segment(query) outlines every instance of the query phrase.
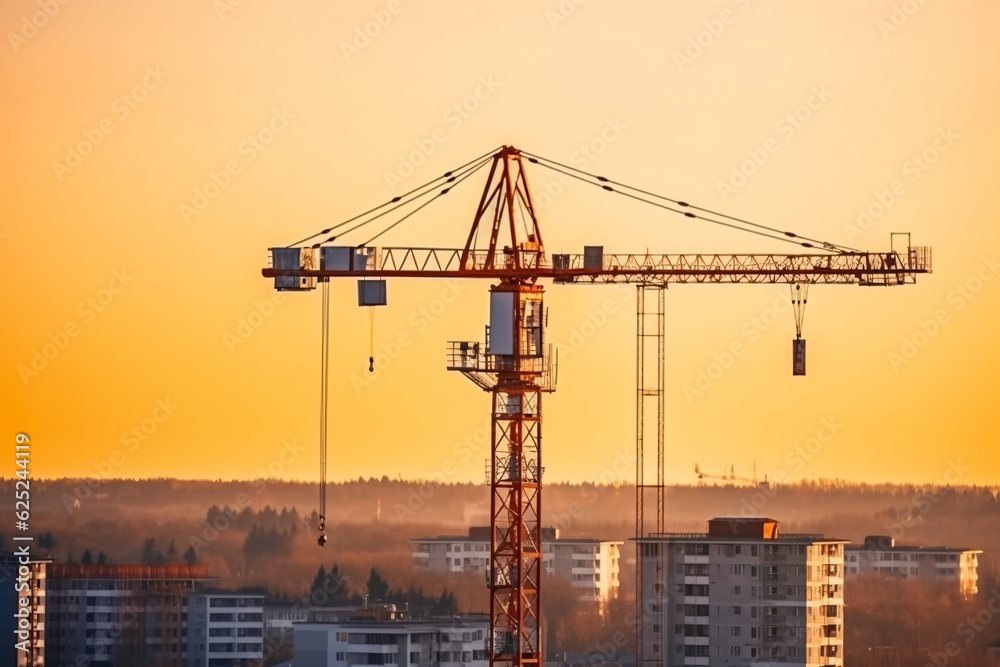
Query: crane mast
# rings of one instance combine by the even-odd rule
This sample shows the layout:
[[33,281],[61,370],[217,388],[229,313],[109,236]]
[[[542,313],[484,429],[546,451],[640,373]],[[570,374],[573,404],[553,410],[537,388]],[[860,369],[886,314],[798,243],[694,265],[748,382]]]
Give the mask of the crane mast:
[[[795,287],[818,284],[890,287],[914,283],[918,275],[931,272],[931,248],[910,245],[909,234],[892,234],[892,248],[881,253],[857,250],[760,225],[627,186],[505,145],[382,205],[288,246],[271,248],[271,265],[261,271],[281,291],[308,291],[332,279],[351,278],[359,280],[359,306],[386,305],[385,278],[470,278],[491,280],[489,321],[482,341],[452,341],[447,344],[447,369],[461,373],[491,397],[491,537],[487,586],[490,592],[491,629],[487,645],[491,667],[539,666],[543,663],[541,591],[545,565],[542,532],[542,396],[555,390],[557,367],[545,334],[547,315],[541,278],[558,284],[635,283],[638,287],[636,538],[648,529],[664,531],[663,291],[670,284],[741,284],[780,283],[792,285],[798,336],[793,342],[795,375],[805,374],[805,341],[801,337],[801,308],[806,303]],[[546,254],[521,156],[529,162],[564,173],[609,192],[622,194],[691,219],[732,227],[806,248],[805,253],[699,254],[608,254],[602,246],[588,246],[579,254]],[[490,172],[463,248],[376,247],[371,242],[411,216],[415,210],[359,245],[329,245],[342,237],[426,196],[437,200],[487,164]],[[655,472],[647,470],[643,452],[645,407],[653,408],[657,416]],[[663,656],[649,654],[652,638],[643,641],[641,621],[637,621],[638,667],[662,662]],[[644,512],[644,495],[652,492],[656,520],[649,527]],[[325,414],[321,419],[321,478],[325,480]],[[660,604],[657,626],[664,628]],[[638,619],[643,616],[637,588]],[[324,327],[330,314],[324,305]],[[321,506],[325,515],[325,482]]]

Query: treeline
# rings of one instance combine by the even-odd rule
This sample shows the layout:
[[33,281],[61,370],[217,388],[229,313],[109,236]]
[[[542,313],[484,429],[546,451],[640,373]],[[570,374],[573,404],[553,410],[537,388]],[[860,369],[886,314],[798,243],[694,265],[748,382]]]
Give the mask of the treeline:
[[313,606],[320,608],[358,606],[366,603],[370,605],[389,604],[395,605],[398,610],[408,611],[411,617],[449,616],[458,613],[460,609],[456,595],[446,588],[438,595],[427,594],[422,586],[416,587],[411,583],[405,591],[402,587],[392,588],[377,567],[372,567],[363,592],[352,590],[337,564],[333,564],[328,571],[321,563],[310,586],[308,598]]

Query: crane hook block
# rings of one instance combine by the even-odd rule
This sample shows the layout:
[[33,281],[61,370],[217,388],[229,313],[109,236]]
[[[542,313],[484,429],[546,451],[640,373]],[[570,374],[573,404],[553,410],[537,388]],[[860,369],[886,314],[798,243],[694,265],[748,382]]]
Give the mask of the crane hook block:
[[801,338],[797,338],[792,340],[793,346],[793,376],[806,376],[806,340]]
[[374,357],[369,356],[369,371],[370,373],[374,373]]

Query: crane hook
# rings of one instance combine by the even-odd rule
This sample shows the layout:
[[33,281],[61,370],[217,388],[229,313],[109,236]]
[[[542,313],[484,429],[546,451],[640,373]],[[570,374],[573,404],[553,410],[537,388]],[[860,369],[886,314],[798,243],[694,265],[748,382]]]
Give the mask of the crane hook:
[[369,373],[374,373],[374,336],[375,314],[375,310],[373,307],[369,307],[370,317],[370,346],[369,369]]

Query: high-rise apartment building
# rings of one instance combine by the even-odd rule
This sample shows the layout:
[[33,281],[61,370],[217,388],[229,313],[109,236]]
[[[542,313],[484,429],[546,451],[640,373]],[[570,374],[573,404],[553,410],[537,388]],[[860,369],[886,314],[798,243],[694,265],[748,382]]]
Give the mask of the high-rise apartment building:
[[211,590],[201,590],[187,596],[187,643],[186,662],[189,667],[214,667],[218,665],[229,667],[247,666],[252,667],[258,665],[263,653],[263,637],[264,625],[263,616],[264,594]]
[[639,539],[639,565],[642,570],[642,632],[644,664],[670,667],[691,665],[734,666],[765,664],[773,666],[843,666],[844,552],[845,541],[812,534],[779,534],[777,521],[764,518],[722,518],[710,519],[707,533],[677,533],[655,534]]
[[0,552],[0,631],[5,639],[4,647],[0,653],[0,664],[8,664],[18,667],[44,667],[46,660],[45,633],[47,577],[47,569],[50,561],[12,552]]
[[53,667],[85,665],[89,667],[110,667],[114,664],[165,665],[176,667],[258,665],[262,657],[263,641],[263,595],[250,592],[221,591],[213,588],[218,580],[208,576],[207,567],[196,565],[86,565],[51,564],[48,568],[48,588],[46,616],[46,665]]

